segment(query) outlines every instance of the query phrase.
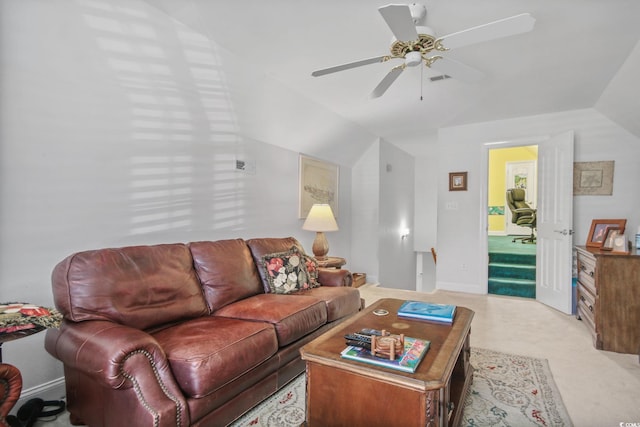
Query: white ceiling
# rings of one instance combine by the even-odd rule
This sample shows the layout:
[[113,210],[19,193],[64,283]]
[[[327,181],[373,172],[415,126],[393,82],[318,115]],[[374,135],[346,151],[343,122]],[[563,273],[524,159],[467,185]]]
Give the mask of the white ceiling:
[[[483,71],[487,77],[477,83],[466,83],[451,79],[431,83],[428,77],[440,74],[423,67],[408,68],[381,98],[369,99],[370,92],[396,63],[379,63],[320,77],[311,77],[312,71],[361,59],[387,54],[392,34],[376,8],[390,2],[383,0],[162,0],[158,3],[154,0],[151,4],[162,4],[164,10],[179,19],[189,9],[189,16],[198,16],[198,22],[186,23],[212,38],[217,44],[246,61],[247,65],[282,83],[349,120],[394,143],[434,134],[442,127],[569,110],[595,107],[601,95],[630,55],[640,38],[640,0],[427,0],[422,2],[427,8],[427,23],[439,36],[525,12],[531,13],[537,22],[532,32],[452,50],[448,56]],[[636,83],[630,77],[626,82]]]

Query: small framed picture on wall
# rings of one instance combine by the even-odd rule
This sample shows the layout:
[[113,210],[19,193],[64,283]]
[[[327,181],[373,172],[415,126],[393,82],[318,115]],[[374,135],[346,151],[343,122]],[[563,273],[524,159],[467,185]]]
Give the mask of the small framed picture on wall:
[[467,172],[450,172],[449,175],[449,191],[467,191]]

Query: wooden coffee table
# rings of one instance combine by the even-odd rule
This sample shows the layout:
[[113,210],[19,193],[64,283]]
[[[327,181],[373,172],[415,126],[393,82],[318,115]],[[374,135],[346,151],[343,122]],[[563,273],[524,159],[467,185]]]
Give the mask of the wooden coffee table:
[[[469,361],[470,353],[469,337],[473,311],[458,305],[453,325],[401,318],[397,316],[397,310],[404,301],[396,299],[382,299],[308,344],[301,349],[302,359],[306,361],[307,381],[307,423],[309,427],[328,426],[456,426],[460,423],[464,400],[472,380],[472,368]],[[344,334],[360,331],[362,328],[383,329],[393,333],[430,340],[431,346],[415,373],[411,374],[341,358],[340,353],[346,347]],[[386,309],[390,314],[379,317],[372,312],[377,309]]]

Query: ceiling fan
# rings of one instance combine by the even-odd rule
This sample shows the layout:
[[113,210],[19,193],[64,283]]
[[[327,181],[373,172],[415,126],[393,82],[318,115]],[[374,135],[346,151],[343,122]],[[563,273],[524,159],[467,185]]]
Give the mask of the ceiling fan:
[[480,80],[484,76],[481,71],[455,60],[442,55],[447,50],[531,31],[536,21],[528,12],[438,37],[437,38],[433,30],[425,25],[426,17],[426,6],[415,4],[403,5],[392,4],[380,7],[379,11],[394,35],[389,54],[361,60],[315,71],[311,75],[316,77],[366,65],[397,59],[404,59],[403,63],[392,68],[372,92],[370,97],[377,98],[384,94],[391,85],[407,67],[413,67],[423,63],[428,67],[436,70],[450,77],[469,82]]

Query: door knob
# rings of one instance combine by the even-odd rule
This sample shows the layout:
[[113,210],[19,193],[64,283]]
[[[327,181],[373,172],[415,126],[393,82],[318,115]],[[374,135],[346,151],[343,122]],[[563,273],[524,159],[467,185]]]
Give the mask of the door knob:
[[573,230],[569,229],[570,230],[564,229],[562,230],[554,230],[554,232],[559,233],[563,235],[571,235],[573,234]]

